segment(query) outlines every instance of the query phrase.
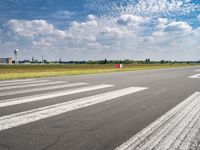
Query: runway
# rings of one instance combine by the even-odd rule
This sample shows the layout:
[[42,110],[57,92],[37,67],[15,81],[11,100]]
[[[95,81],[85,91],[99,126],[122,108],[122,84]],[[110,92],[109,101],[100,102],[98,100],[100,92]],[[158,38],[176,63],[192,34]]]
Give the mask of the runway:
[[85,75],[45,78],[33,79],[25,79],[6,81],[0,81],[0,150],[85,150],[158,150],[179,150],[200,149],[199,142],[200,144],[200,67],[182,67],[184,68],[162,69],[141,71],[127,72],[110,73],[91,75]]

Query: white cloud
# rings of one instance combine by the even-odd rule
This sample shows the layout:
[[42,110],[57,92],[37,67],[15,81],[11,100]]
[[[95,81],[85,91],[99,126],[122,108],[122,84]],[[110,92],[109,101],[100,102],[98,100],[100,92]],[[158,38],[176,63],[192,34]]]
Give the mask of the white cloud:
[[11,19],[7,24],[8,27],[10,31],[16,33],[17,35],[26,37],[33,38],[39,36],[48,36],[50,35],[58,37],[65,37],[65,32],[62,31],[55,28],[54,25],[48,23],[47,21],[43,20],[33,20],[29,21],[25,20],[21,20]]
[[126,15],[121,15],[120,19],[117,21],[120,25],[124,25],[133,26],[131,25],[135,26],[133,25],[138,25],[143,22],[144,22],[144,18],[142,18],[142,17],[129,14],[124,14]]
[[52,38],[40,38],[42,39],[37,39],[39,40],[35,41],[36,40],[32,41],[32,43],[35,47],[36,46],[42,46],[47,47],[52,46],[55,41],[56,43],[56,40]]
[[95,17],[90,15],[89,17],[88,15],[88,20],[84,22],[75,22],[77,21],[72,22],[71,26],[69,28],[68,34],[69,33],[74,36],[72,37],[76,40],[81,41],[85,40],[88,41],[92,41],[92,42],[96,41],[96,33],[98,30],[98,23],[96,19],[95,21]]
[[151,34],[156,37],[156,36],[158,37],[165,36],[165,35],[169,36],[169,34],[172,34],[178,36],[176,35],[180,36],[189,35],[193,32],[193,28],[186,22],[180,21],[171,21],[165,18],[158,18],[157,30]]
[[126,28],[113,27],[109,27],[107,26],[103,28],[102,28],[101,32],[100,32],[103,36],[115,38],[119,38],[122,37],[122,38],[127,36],[131,34],[130,33]]
[[166,18],[158,18],[159,25],[160,24],[167,24],[168,23],[168,19]]
[[181,21],[175,22],[176,21],[172,22],[167,25],[166,26],[164,29],[165,32],[169,32],[184,33],[191,33],[192,31],[192,27],[186,22]]
[[100,43],[96,42],[94,43],[88,43],[87,46],[89,49],[98,50],[96,49],[101,49],[102,47],[102,45]]
[[99,26],[98,25],[97,21],[95,20],[88,20],[88,21],[80,23],[75,21],[71,24],[71,28],[78,28],[76,29],[80,28],[78,29],[85,28],[91,28]]
[[151,18],[157,18],[163,16],[173,16],[177,13],[182,14],[188,14],[200,8],[199,4],[190,3],[189,4],[190,0],[163,0],[137,0],[139,1],[133,0],[125,0],[121,1],[121,0],[112,1],[102,0],[98,1],[88,0],[88,2],[86,5],[87,8],[97,12],[98,13],[105,17],[110,16],[113,18],[121,16],[123,14],[130,14],[138,16],[145,16]]
[[96,20],[97,19],[96,16],[95,16],[91,14],[87,16],[87,19],[90,20]]
[[75,22],[77,21],[72,22],[68,30],[61,30],[57,28],[52,24],[49,23],[45,20],[13,20],[15,19],[10,20],[7,24],[8,30],[8,35],[13,35],[21,37],[25,37],[29,38],[34,41],[31,43],[34,45],[43,45],[50,46],[51,41],[60,41],[69,40],[74,41],[72,40],[82,41],[86,40],[87,41],[92,41],[92,42],[96,41],[96,37],[95,33],[98,27],[98,23],[95,16],[91,15],[90,14],[85,22]]
[[151,34],[155,37],[161,37],[166,35],[165,32],[161,31],[157,31]]
[[[29,40],[31,44],[27,49],[31,48],[37,51],[38,47],[43,50],[45,54],[51,50],[52,58],[63,57],[82,59],[100,59],[104,58],[113,59],[143,59],[147,58],[159,60],[160,59],[197,59],[197,52],[200,46],[196,46],[200,37],[200,29],[193,29],[187,22],[174,20],[158,17],[154,26],[155,29],[145,35],[139,30],[144,27],[140,25],[149,21],[137,15],[123,14],[115,20],[115,24],[110,25],[102,23],[102,18],[89,14],[85,21],[75,21],[70,24],[69,28],[62,30],[57,28],[53,25],[44,20],[10,20],[7,24],[8,28],[8,32],[11,32],[20,39],[22,37],[26,37],[26,40]],[[119,24],[119,20],[120,18],[124,25]],[[138,33],[133,29],[137,29]],[[58,56],[54,56],[55,52]]]
[[163,29],[169,21],[167,20],[169,19],[163,18],[158,18],[158,23],[157,27],[160,29]]

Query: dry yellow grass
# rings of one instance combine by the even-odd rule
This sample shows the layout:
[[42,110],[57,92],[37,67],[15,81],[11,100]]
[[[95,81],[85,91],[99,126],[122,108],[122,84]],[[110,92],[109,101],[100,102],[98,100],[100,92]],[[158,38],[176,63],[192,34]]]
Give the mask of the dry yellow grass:
[[190,65],[184,64],[172,64],[174,65],[166,64],[131,64],[123,65],[125,66],[121,69],[117,69],[114,64],[101,64],[103,65],[97,64],[78,64],[80,65],[72,64],[74,65],[71,64],[67,65],[0,65],[0,80],[11,79],[32,78],[47,77],[58,76],[71,75],[90,74],[103,73],[112,72],[131,71],[140,70],[155,69],[168,68],[181,67],[188,66]]

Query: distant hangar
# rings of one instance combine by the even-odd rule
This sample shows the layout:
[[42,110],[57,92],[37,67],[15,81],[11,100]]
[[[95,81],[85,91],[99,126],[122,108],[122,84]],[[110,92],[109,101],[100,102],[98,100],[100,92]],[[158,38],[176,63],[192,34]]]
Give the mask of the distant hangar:
[[12,58],[0,58],[0,64],[12,64]]

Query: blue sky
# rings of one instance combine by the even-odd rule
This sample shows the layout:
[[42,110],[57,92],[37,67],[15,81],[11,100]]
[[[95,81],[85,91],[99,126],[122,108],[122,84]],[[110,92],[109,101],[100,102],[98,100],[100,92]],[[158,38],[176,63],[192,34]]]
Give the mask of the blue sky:
[[61,58],[63,60],[83,60],[112,59],[135,59],[140,60],[148,58],[155,60],[167,59],[168,60],[200,60],[200,47],[199,43],[200,35],[200,0],[94,0],[5,0],[0,0],[0,57],[13,57],[13,49],[18,48],[20,51],[20,59],[30,59],[34,57],[40,60],[42,56],[49,60],[57,60]]

